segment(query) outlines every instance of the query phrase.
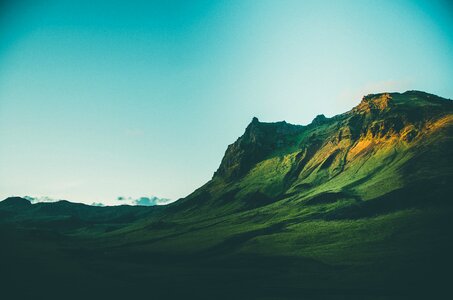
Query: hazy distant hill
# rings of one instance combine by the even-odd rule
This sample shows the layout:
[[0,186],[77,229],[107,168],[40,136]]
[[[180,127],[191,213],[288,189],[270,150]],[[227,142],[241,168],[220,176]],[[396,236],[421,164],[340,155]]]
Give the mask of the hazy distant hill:
[[[20,198],[10,198],[0,203],[0,234],[5,244],[0,253],[7,263],[2,274],[10,287],[21,286],[24,273],[36,280],[28,283],[32,292],[56,297],[77,281],[79,287],[72,296],[94,295],[125,296],[144,294],[162,298],[293,299],[371,299],[417,297],[427,298],[438,297],[447,289],[452,262],[453,238],[451,231],[453,162],[453,102],[424,92],[409,91],[404,93],[386,93],[365,96],[360,103],[349,112],[330,118],[320,115],[307,126],[289,124],[285,122],[263,123],[254,118],[240,138],[228,147],[219,167],[210,181],[187,197],[164,207],[94,207],[66,202],[31,204]],[[52,288],[43,283],[50,280]]]

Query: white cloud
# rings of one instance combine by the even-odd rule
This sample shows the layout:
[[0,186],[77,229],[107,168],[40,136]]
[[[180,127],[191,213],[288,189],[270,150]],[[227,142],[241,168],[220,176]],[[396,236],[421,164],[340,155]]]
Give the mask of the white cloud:
[[60,201],[59,199],[55,199],[50,197],[44,196],[38,197],[24,196],[25,199],[29,200],[32,204],[39,203],[47,203]]
[[[154,196],[133,198],[135,197],[124,197],[120,196],[115,199],[114,203],[111,201],[108,202],[108,204],[101,202],[103,201],[92,202],[91,204],[92,206],[121,205],[144,206],[148,206],[163,205],[173,202],[173,200],[165,198],[161,198]],[[60,201],[62,199],[56,199],[49,197],[45,196],[35,197],[27,196],[23,197],[28,200],[33,204],[38,203],[48,203]]]
[[172,200],[165,198],[159,198],[155,196],[147,197],[141,197],[137,198],[129,197],[123,197],[121,196],[116,199],[119,204],[136,205],[146,206],[163,205],[173,202]]

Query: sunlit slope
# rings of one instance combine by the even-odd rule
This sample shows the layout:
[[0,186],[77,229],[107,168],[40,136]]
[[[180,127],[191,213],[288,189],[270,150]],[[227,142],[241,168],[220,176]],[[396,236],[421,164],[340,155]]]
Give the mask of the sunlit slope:
[[221,164],[212,181],[175,206],[185,206],[189,209],[217,206],[234,209],[245,209],[269,204],[287,198],[298,201],[323,193],[329,193],[331,200],[333,195],[346,196],[357,201],[366,201],[419,181],[430,180],[429,184],[442,184],[442,180],[438,182],[431,182],[432,176],[442,178],[451,175],[450,159],[451,151],[448,145],[451,141],[452,111],[452,101],[421,92],[412,91],[401,94],[397,93],[389,93],[365,96],[359,105],[347,113],[331,118],[319,116],[309,126],[297,126],[284,123],[261,123],[255,118],[247,128],[245,134],[229,147]]

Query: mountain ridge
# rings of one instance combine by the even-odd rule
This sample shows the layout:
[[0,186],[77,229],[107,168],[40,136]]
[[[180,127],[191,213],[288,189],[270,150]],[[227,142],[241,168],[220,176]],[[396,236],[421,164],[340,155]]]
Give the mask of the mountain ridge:
[[[390,153],[393,147],[398,152],[411,152],[410,147],[418,147],[423,144],[422,139],[427,138],[438,130],[451,130],[453,106],[453,101],[419,91],[408,91],[404,93],[388,93],[370,94],[363,97],[361,102],[348,112],[328,118],[322,115],[317,116],[309,125],[293,125],[284,121],[273,123],[262,123],[255,117],[247,127],[243,135],[228,147],[220,165],[213,178],[207,185],[216,185],[216,181],[224,189],[232,182],[242,181],[252,177],[251,171],[261,175],[254,178],[262,178],[280,168],[286,174],[274,174],[274,182],[266,182],[264,187],[268,191],[257,189],[250,194],[261,193],[263,198],[272,197],[282,198],[286,192],[293,193],[298,192],[298,187],[316,187],[339,176],[357,161],[370,159],[376,153],[382,154],[387,161],[392,161],[398,155]],[[266,170],[265,164],[272,165],[273,170]],[[233,191],[226,189],[230,196]],[[280,158],[281,162],[271,162]],[[196,198],[200,191],[193,194]],[[272,192],[269,186],[275,186]],[[276,180],[281,186],[277,187]],[[256,179],[253,184],[257,184]]]

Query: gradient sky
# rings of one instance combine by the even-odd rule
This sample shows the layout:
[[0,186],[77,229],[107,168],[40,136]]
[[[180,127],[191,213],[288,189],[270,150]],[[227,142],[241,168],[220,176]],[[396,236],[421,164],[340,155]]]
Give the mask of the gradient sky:
[[363,94],[386,91],[422,90],[453,99],[453,6],[446,1],[144,1],[19,1],[0,3],[0,198],[15,195],[45,196],[85,203],[99,202],[113,204],[118,196],[137,197],[153,195],[175,199],[186,195],[209,180],[218,166],[227,146],[240,136],[254,115],[263,121],[285,120],[291,123],[307,124],[319,113],[330,116],[347,111],[357,104]]

